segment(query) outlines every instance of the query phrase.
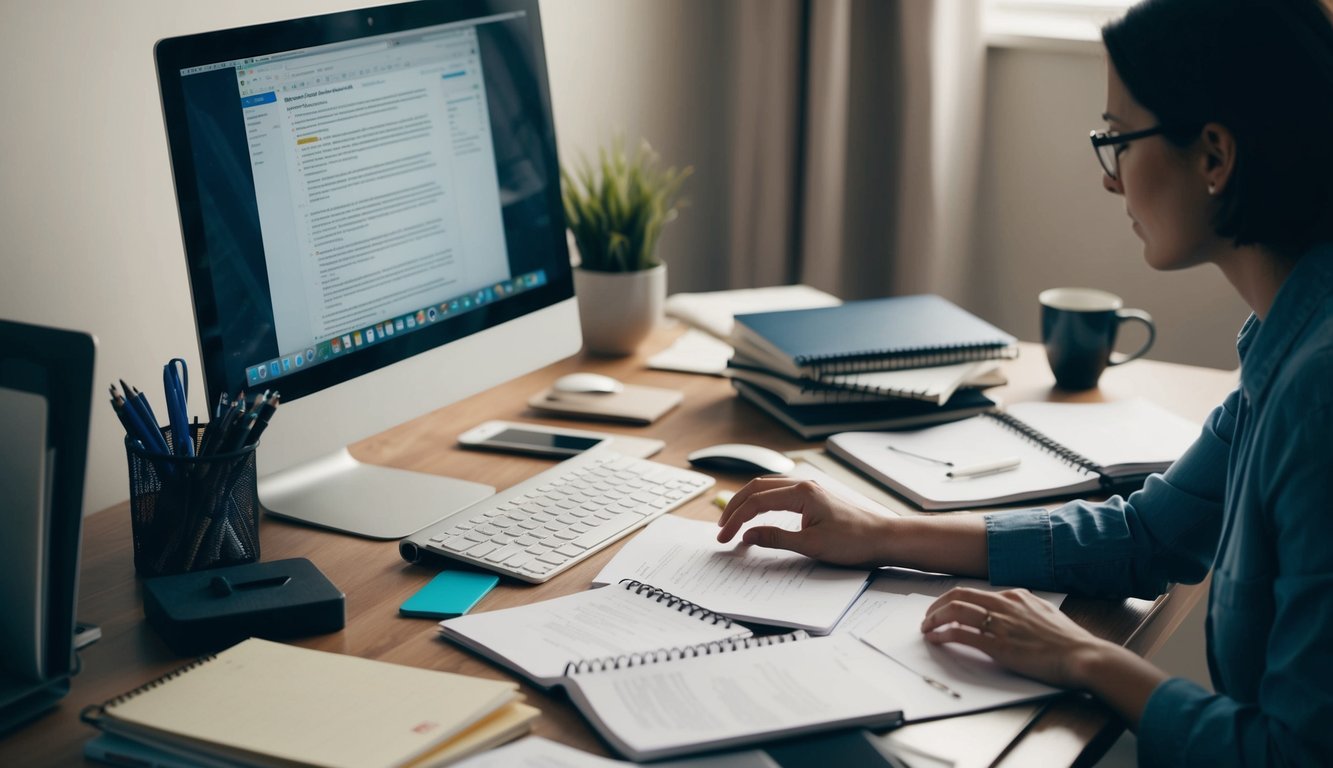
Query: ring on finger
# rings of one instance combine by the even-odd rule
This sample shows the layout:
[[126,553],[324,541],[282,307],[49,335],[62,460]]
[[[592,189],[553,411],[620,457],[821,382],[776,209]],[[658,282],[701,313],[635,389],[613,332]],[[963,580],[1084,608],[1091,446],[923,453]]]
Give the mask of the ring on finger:
[[980,630],[984,633],[989,631],[993,617],[992,613],[988,610],[986,610],[985,616],[980,626]]

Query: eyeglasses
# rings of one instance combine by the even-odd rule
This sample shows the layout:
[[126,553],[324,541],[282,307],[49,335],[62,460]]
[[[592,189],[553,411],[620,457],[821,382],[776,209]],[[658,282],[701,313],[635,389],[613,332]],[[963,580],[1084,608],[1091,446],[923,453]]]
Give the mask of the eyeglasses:
[[1099,161],[1107,176],[1114,180],[1119,180],[1119,163],[1120,147],[1132,141],[1163,133],[1166,129],[1161,124],[1152,128],[1122,134],[1114,131],[1099,132],[1095,131],[1090,131],[1090,140]]

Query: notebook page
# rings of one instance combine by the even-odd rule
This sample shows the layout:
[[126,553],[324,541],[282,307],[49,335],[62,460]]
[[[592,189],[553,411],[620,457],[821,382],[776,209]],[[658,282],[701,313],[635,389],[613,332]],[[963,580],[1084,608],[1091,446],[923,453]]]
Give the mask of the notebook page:
[[721,746],[793,735],[832,722],[860,723],[906,708],[909,695],[918,695],[923,686],[918,679],[881,654],[850,636],[814,639],[614,671],[575,676],[571,694],[596,727],[614,743],[628,747],[632,757],[648,759],[693,745]]
[[801,480],[811,480],[816,482],[826,490],[843,501],[882,517],[899,517],[896,512],[869,498],[838,479],[830,475],[821,468],[802,460],[798,460],[795,467],[786,474],[790,477]]
[[920,630],[921,618],[936,598],[926,595],[893,595],[884,598],[895,604],[894,615],[886,619],[873,629],[860,635],[862,640],[917,674],[929,677],[946,686],[950,692],[932,688],[934,696],[915,699],[904,708],[905,719],[913,720],[989,708],[1059,693],[1060,689],[1017,675],[1002,668],[984,653],[958,644],[934,645],[925,640]]
[[700,330],[689,328],[665,350],[649,358],[647,362],[649,368],[718,376],[722,376],[726,370],[728,361],[734,353],[734,349],[725,342]]
[[902,396],[914,396],[918,399],[926,400],[943,405],[961,385],[975,377],[981,376],[994,370],[996,366],[994,362],[984,361],[889,371],[842,374],[832,374],[820,377],[824,381],[845,386],[862,387]]
[[304,764],[360,768],[397,765],[458,733],[516,696],[514,684],[404,666],[255,639],[250,639],[220,653],[217,657],[140,694],[106,708],[112,720],[141,725],[194,739]]
[[[1096,475],[1069,464],[992,418],[980,416],[914,431],[841,433],[832,438],[841,448],[862,460],[876,472],[892,479],[924,498],[939,502],[971,502],[1057,490],[1096,480]],[[1012,470],[993,474],[959,478],[948,478],[949,468],[901,451],[960,465],[977,464],[1012,457],[1020,459],[1020,465]],[[899,451],[889,450],[890,444]]]
[[665,314],[701,329],[720,339],[728,339],[734,324],[734,316],[738,314],[832,306],[842,303],[838,298],[808,286],[799,284],[795,285],[695,293],[677,293],[666,298]]
[[[924,611],[915,615],[903,613],[904,606],[897,598],[907,595],[925,595],[935,600],[953,587],[966,587],[993,592],[998,592],[1008,587],[995,586],[983,580],[897,568],[885,568],[876,571],[870,584],[834,629],[834,634],[850,633],[860,636],[887,620],[920,621],[924,616]],[[1033,590],[1033,594],[1058,608],[1067,595],[1062,593]]]
[[1121,401],[1086,404],[1037,402],[1018,403],[1006,409],[1009,413],[1050,438],[1102,466],[1167,464],[1178,458],[1199,437],[1201,426],[1174,414],[1144,399],[1135,398]]
[[459,635],[493,655],[507,660],[533,677],[546,680],[562,677],[566,663],[696,645],[729,638],[749,637],[752,633],[742,626],[702,619],[617,584],[513,608],[461,616],[439,623],[446,635]]
[[[726,544],[716,542],[717,524],[667,515],[652,523],[628,542],[593,580],[595,584],[614,584],[626,578],[644,582],[731,618],[802,629],[817,633],[828,633],[866,584],[867,570],[836,568],[792,552],[739,545],[738,538]],[[791,530],[799,530],[800,516],[789,512],[768,512],[746,525],[778,525]]]
[[[458,763],[456,768],[632,768],[633,763],[598,756],[537,736],[531,736]],[[692,768],[781,768],[759,749],[717,755],[691,758],[680,763],[670,762],[657,764],[659,768],[678,766]]]

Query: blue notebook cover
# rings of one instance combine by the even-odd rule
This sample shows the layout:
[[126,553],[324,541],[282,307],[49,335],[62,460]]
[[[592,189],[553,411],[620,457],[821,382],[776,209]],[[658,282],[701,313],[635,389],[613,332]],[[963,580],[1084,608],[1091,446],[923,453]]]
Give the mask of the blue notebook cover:
[[938,295],[917,295],[848,302],[839,306],[737,315],[732,340],[738,352],[755,358],[789,375],[815,375],[919,367],[1016,356],[1016,338]]

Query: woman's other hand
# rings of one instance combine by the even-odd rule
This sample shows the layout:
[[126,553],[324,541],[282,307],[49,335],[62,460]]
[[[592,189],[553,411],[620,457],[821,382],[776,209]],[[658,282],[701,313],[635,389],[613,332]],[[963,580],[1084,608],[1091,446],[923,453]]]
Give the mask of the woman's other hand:
[[1048,602],[1021,588],[995,592],[959,587],[950,590],[931,605],[921,625],[927,641],[936,644],[955,642],[975,648],[989,655],[999,664],[1022,675],[1059,687],[1082,688],[1088,685],[1087,669],[1103,657],[1125,649],[1096,638]]

